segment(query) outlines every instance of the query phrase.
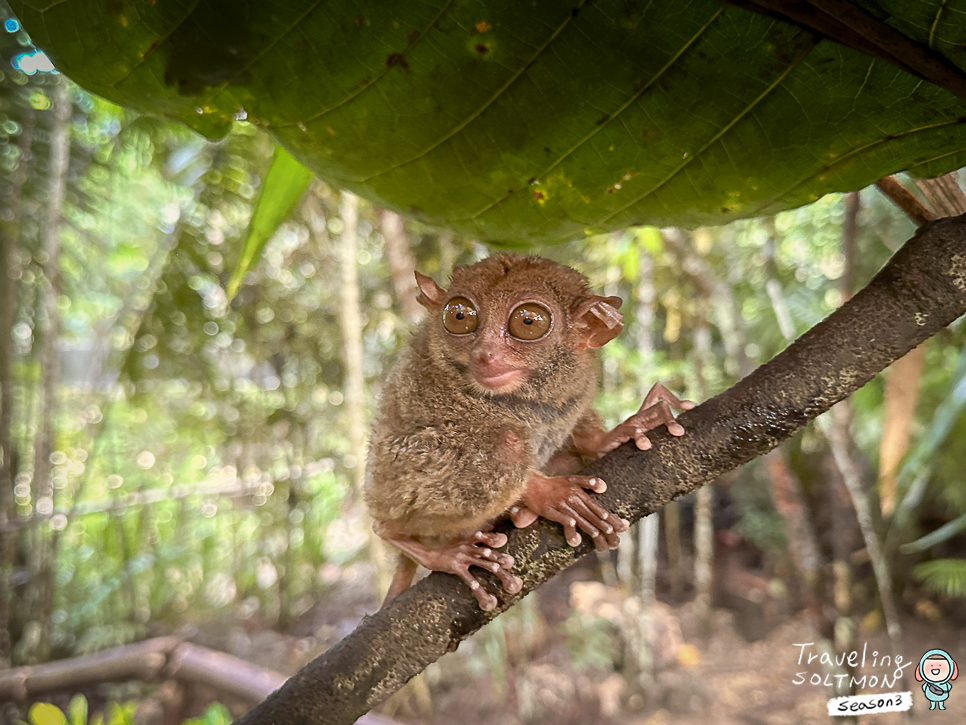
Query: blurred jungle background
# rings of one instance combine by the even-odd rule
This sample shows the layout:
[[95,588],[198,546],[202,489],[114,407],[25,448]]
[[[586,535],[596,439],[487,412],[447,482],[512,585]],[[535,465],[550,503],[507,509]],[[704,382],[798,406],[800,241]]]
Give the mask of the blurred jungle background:
[[[374,546],[358,494],[368,420],[382,380],[420,313],[411,279],[415,267],[444,283],[453,265],[477,261],[492,251],[473,240],[421,226],[316,181],[269,242],[231,302],[226,293],[273,150],[272,140],[244,120],[215,144],[172,122],[137,116],[86,93],[52,70],[8,11],[0,5],[0,589],[0,668],[36,666],[164,636],[233,655],[286,675],[335,643],[380,603],[386,563]],[[832,687],[794,684],[800,654],[796,642],[839,653],[868,647],[916,661],[932,645],[966,656],[966,435],[966,331],[959,320],[779,449],[666,508],[628,533],[617,556],[587,557],[465,643],[392,698],[370,722],[466,723],[823,723]],[[598,408],[611,426],[635,410],[653,381],[699,402],[724,390],[840,305],[914,232],[915,225],[874,187],[772,217],[695,230],[635,228],[537,250],[585,272],[597,290],[624,297],[625,331],[602,351]],[[84,723],[228,722],[252,704],[209,683],[146,677],[131,676],[106,683],[82,669],[38,697],[15,697],[11,672],[0,670],[0,721]],[[950,713],[925,715],[934,723],[962,722],[963,699],[953,693]],[[896,689],[916,689],[912,666]]]

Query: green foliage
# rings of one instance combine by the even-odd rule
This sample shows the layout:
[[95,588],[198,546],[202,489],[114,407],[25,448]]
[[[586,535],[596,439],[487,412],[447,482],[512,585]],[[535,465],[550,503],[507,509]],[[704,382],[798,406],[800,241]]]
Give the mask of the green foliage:
[[[37,350],[45,320],[40,223],[49,190],[47,147],[55,77],[4,69],[0,82],[0,226],[16,246],[8,277],[16,287],[15,362],[9,381],[15,400],[14,434],[20,461],[14,491],[23,550],[43,544],[53,571],[51,616],[42,618],[55,655],[94,651],[184,623],[247,618],[252,626],[286,626],[348,577],[364,554],[364,525],[349,494],[357,462],[349,449],[340,330],[335,322],[341,302],[337,247],[344,228],[337,191],[318,183],[296,204],[308,176],[287,171],[276,141],[252,122],[239,122],[218,142],[205,141],[175,122],[139,118],[72,86],[71,155],[63,217],[59,315],[64,366],[56,416],[50,516],[43,515],[33,476],[40,374]],[[799,333],[837,309],[843,299],[842,197],[832,194],[805,208],[674,236],[654,227],[633,227],[608,235],[584,236],[594,222],[573,197],[587,180],[568,178],[570,158],[531,185],[509,180],[522,192],[471,223],[487,234],[530,228],[536,241],[579,221],[580,239],[537,251],[582,269],[595,289],[623,297],[624,332],[602,350],[599,410],[609,425],[636,411],[646,390],[658,379],[682,396],[697,399],[717,394],[738,380],[740,355],[760,365],[785,347],[766,286],[778,284]],[[966,504],[960,462],[966,451],[962,380],[966,328],[960,322],[930,342],[904,485],[918,482],[902,541],[921,536],[915,548],[960,545]],[[411,326],[388,284],[392,274],[376,208],[361,204],[358,238],[367,411]],[[769,478],[753,463],[718,495],[727,524],[775,560],[787,549],[783,520],[772,504]],[[533,598],[486,628],[470,648],[469,670],[503,688],[538,646]],[[863,191],[851,290],[863,285],[913,229],[875,190]],[[446,169],[445,144],[417,166],[427,178],[401,184],[406,194],[435,194],[423,213],[439,216],[506,179]],[[445,241],[430,227],[410,221],[407,230],[418,267],[444,283],[450,263],[474,262],[489,250],[465,237]],[[341,120],[322,140],[293,143],[306,157],[353,141],[355,150],[324,162],[354,164],[387,144],[385,126],[335,112]],[[876,380],[851,398],[856,458],[872,478],[882,426],[882,381]],[[611,624],[573,618],[564,626],[571,658],[578,668],[612,667],[618,656]],[[823,491],[825,444],[813,429],[787,443],[807,494]],[[939,559],[914,570],[932,589],[959,597],[960,564]],[[15,659],[35,656],[25,625],[36,610],[14,606]],[[425,70],[411,59],[409,70],[375,64],[383,84],[415,82]],[[698,167],[695,163],[667,181],[667,204],[697,206],[676,185]],[[5,58],[31,47],[26,33],[0,33]],[[604,201],[617,203],[647,178],[630,177]],[[400,131],[392,136],[393,155],[419,149]],[[699,362],[697,330],[707,328],[711,354]],[[508,161],[534,157],[527,140],[518,150],[505,145]],[[505,39],[492,17],[474,37]],[[574,163],[591,147],[607,158],[619,156],[593,141],[575,150]],[[89,62],[117,68],[114,48]],[[734,308],[741,339],[727,329],[725,311]],[[287,192],[272,191],[274,176],[293,181]],[[201,120],[238,89],[230,80],[224,93]],[[202,722],[225,722],[225,712],[210,710]],[[882,79],[883,67],[871,64],[871,88]],[[136,22],[121,44],[140,42]],[[162,45],[144,67],[169,57]],[[711,145],[701,155],[701,164],[718,158]],[[59,3],[50,12],[73,12],[74,3]],[[603,12],[585,3],[578,17]],[[742,14],[744,31],[761,21]],[[546,133],[562,135],[563,116]],[[601,140],[615,131],[608,121],[599,132]],[[741,199],[726,213],[744,213]],[[702,122],[698,113],[680,128]],[[430,144],[439,129],[425,128]],[[759,153],[760,168],[774,170]]]
[[966,530],[966,514],[963,514],[927,535],[922,537],[916,541],[910,542],[899,548],[902,553],[913,553],[925,551],[932,547],[940,544],[958,535]]
[[251,219],[247,237],[244,242],[238,264],[228,284],[226,292],[229,301],[236,295],[242,280],[247,272],[259,257],[265,245],[283,220],[290,214],[292,209],[312,180],[313,174],[295,159],[281,146],[276,146],[271,165],[265,176]]
[[[181,6],[119,2],[104,10],[100,0],[57,3],[17,0],[13,10],[61,69],[88,90],[138,110],[177,118],[213,139],[225,133],[233,119],[245,118],[270,132],[320,177],[415,215],[483,239],[524,246],[647,222],[660,225],[721,223],[798,206],[832,191],[857,189],[900,169],[933,176],[963,165],[966,136],[962,100],[886,62],[816,37],[812,32],[714,0],[668,0],[630,5],[620,1],[561,3],[413,3],[394,6],[372,1],[317,4],[304,0],[283,5],[218,0],[192,5],[189,23]],[[961,67],[962,17],[942,10],[942,0],[889,4],[889,25]]]
[[208,706],[203,714],[199,717],[186,719],[182,725],[230,725],[233,721],[231,714],[225,706],[217,702]]
[[[134,713],[137,707],[137,702],[120,703],[108,702],[106,714],[96,713],[88,720],[88,702],[82,694],[71,698],[66,714],[53,704],[47,703],[36,703],[30,707],[27,723],[20,721],[20,725],[135,725]],[[233,719],[225,706],[216,702],[208,706],[201,716],[184,720],[182,725],[230,725]]]
[[577,671],[595,669],[613,669],[619,655],[617,631],[614,624],[604,617],[582,615],[573,611],[564,624],[567,650]]
[[918,564],[913,571],[914,575],[924,583],[927,587],[936,592],[952,598],[966,598],[966,559],[936,559]]

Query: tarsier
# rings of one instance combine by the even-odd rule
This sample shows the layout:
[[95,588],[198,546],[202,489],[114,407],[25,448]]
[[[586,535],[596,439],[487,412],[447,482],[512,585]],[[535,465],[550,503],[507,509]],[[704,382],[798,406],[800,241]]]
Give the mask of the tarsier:
[[567,542],[576,547],[583,533],[591,536],[598,551],[616,548],[629,523],[604,509],[590,492],[602,493],[607,485],[598,478],[572,475],[587,462],[633,440],[641,450],[651,447],[645,432],[664,423],[672,435],[684,435],[670,408],[689,409],[695,404],[679,400],[658,383],[648,393],[640,410],[610,431],[605,431],[591,405],[597,389],[595,350],[613,339],[622,330],[621,298],[596,296],[581,273],[545,258],[503,253],[470,266],[455,267],[448,291],[417,271],[420,302],[430,311],[387,378],[370,437],[365,496],[377,534],[402,552],[386,602],[410,587],[417,565],[457,575],[467,584],[484,611],[496,607],[497,601],[468,570],[475,566],[494,573],[510,594],[519,592],[523,581],[512,573],[513,557],[498,551],[507,541],[506,535],[492,531],[493,522],[508,515],[517,527],[526,527],[540,516],[562,524]]

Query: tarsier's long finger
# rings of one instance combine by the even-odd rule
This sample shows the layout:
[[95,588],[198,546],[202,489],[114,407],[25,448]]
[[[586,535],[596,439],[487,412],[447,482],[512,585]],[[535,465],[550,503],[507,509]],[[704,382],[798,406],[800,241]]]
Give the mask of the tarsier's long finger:
[[502,548],[507,542],[507,536],[502,533],[496,533],[484,531],[481,530],[475,533],[473,539],[493,548]]
[[682,410],[689,410],[695,407],[695,402],[688,400],[682,400],[678,398],[672,393],[661,383],[655,383],[646,395],[640,409],[641,412],[650,407],[659,401],[663,401],[676,408]]
[[612,436],[608,442],[600,447],[599,451],[599,455],[603,455],[611,452],[628,440],[631,438],[622,434],[621,434],[616,436]]
[[525,528],[530,525],[539,518],[538,514],[533,511],[524,505],[520,504],[515,504],[508,510],[511,520],[516,528]]
[[[578,524],[582,520],[588,522],[598,533],[594,540],[595,546],[599,550],[612,549],[617,548],[620,542],[619,532],[623,529],[623,522],[619,518],[607,512],[594,502],[590,500],[581,499],[570,503],[570,508],[578,517]],[[586,529],[581,525],[582,529],[587,530],[593,537],[593,532]]]
[[[608,511],[595,499],[592,497],[584,495],[578,497],[582,504],[586,506],[592,516],[614,527],[616,531],[621,532],[629,529],[629,523],[625,521],[618,516]],[[580,477],[570,477],[573,482],[579,482]],[[603,488],[606,490],[606,483]]]
[[604,532],[607,528],[611,531],[610,535],[613,536],[613,527],[606,524],[599,526],[590,518],[584,515],[581,511],[586,512],[586,508],[577,503],[571,504],[565,503],[561,505],[561,510],[575,519],[580,530],[587,534],[591,537],[595,547],[599,551],[605,551],[611,546],[607,536]]
[[635,428],[634,437],[636,447],[640,450],[648,450],[653,446],[646,434],[645,430],[641,428]]
[[504,590],[511,594],[517,593],[522,589],[523,583],[522,579],[503,568],[492,571],[500,580],[503,586]]
[[[492,563],[499,567],[511,569],[514,563],[514,559],[511,555],[499,552],[490,547],[483,545],[466,545],[460,556],[470,565],[478,565],[491,570],[489,563]],[[480,561],[487,562],[487,564],[479,564]]]
[[497,601],[493,595],[486,591],[479,581],[470,574],[467,567],[464,565],[455,567],[453,572],[463,580],[470,589],[483,611],[489,611],[496,607]]
[[580,476],[574,476],[572,477],[568,477],[571,482],[585,489],[588,489],[600,494],[605,492],[607,488],[606,484],[602,479],[594,477],[588,478]]
[[569,545],[575,547],[581,543],[582,539],[576,528],[577,522],[576,518],[571,513],[564,511],[559,508],[551,508],[545,513],[545,517],[562,525],[564,529],[565,539]]
[[673,436],[679,436],[684,435],[684,427],[675,419],[668,403],[663,400],[656,405],[669,431]]

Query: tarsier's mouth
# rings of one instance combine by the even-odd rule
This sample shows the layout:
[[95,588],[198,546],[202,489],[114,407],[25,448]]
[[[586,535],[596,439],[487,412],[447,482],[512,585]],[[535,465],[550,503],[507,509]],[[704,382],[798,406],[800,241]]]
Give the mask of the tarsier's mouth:
[[472,369],[472,373],[473,377],[478,384],[491,390],[496,391],[513,386],[523,377],[523,371],[519,369],[513,369],[494,374],[488,375],[476,369]]

